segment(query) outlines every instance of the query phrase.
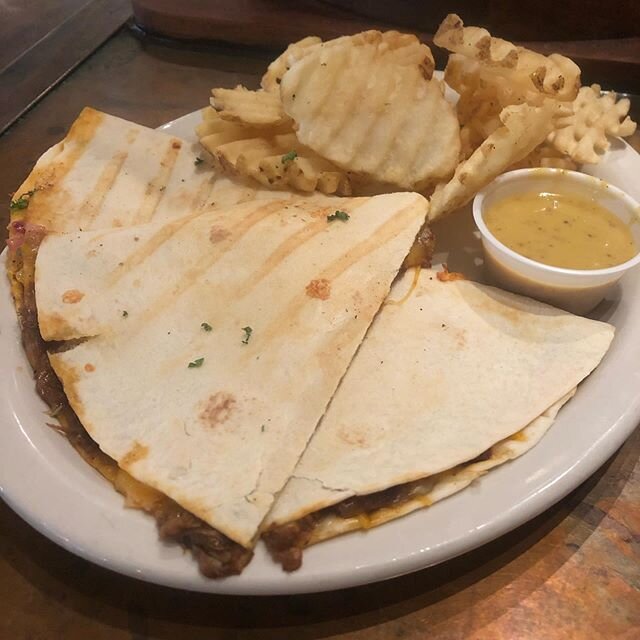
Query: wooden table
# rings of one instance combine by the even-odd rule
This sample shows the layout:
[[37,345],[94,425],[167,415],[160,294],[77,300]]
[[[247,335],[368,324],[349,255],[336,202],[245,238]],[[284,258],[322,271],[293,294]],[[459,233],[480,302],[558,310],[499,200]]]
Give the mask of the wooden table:
[[[76,558],[39,535],[0,502],[0,638],[16,640],[140,640],[148,638],[175,640],[310,638],[469,640],[616,639],[635,640],[640,635],[640,437],[639,430],[605,466],[567,498],[531,522],[480,549],[436,567],[383,583],[340,592],[294,597],[251,598],[211,596],[174,591],[125,578]],[[229,46],[183,47],[140,40],[124,27],[0,138],[0,192],[4,204],[41,153],[60,138],[85,104],[153,127],[206,104],[211,86],[232,86],[239,82],[254,87],[272,52]]]

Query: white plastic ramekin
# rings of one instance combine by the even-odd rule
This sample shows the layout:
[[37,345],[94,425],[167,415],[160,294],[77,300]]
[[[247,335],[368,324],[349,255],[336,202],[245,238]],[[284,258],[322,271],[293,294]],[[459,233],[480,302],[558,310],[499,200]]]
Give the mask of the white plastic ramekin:
[[476,195],[473,204],[474,220],[481,234],[485,257],[485,265],[496,284],[501,287],[551,304],[577,314],[587,313],[597,305],[623,274],[640,263],[640,252],[624,263],[609,268],[593,270],[583,270],[560,268],[544,264],[523,256],[500,242],[490,231],[484,221],[484,212],[501,199],[525,192],[545,192],[575,194],[585,198],[593,198],[629,226],[637,246],[640,248],[640,205],[626,193],[614,186],[594,177],[574,171],[548,168],[535,168],[511,171],[500,176]]

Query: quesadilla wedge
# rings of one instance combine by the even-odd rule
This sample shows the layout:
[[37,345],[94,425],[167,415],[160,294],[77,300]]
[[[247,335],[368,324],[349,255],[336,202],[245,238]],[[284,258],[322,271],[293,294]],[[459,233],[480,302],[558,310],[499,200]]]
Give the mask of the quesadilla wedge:
[[264,201],[121,229],[46,235],[39,248],[34,276],[39,328],[43,338],[54,346],[48,360],[62,383],[69,405],[100,450],[146,488],[173,501],[188,513],[189,530],[194,521],[208,525],[208,537],[202,549],[200,535],[185,538],[178,518],[157,517],[162,530],[195,550],[205,574],[219,576],[239,571],[248,560],[261,523],[290,474],[381,303],[426,216],[427,201],[419,194],[401,193],[370,198]]
[[430,504],[461,489],[490,468],[524,453],[546,432],[560,407],[569,399],[578,383],[598,365],[608,348],[615,330],[610,325],[571,315],[535,301],[489,287],[427,270],[408,271],[394,286],[389,299],[376,318],[292,476],[266,520],[264,538],[273,557],[288,571],[300,567],[303,547],[352,530],[373,527]]

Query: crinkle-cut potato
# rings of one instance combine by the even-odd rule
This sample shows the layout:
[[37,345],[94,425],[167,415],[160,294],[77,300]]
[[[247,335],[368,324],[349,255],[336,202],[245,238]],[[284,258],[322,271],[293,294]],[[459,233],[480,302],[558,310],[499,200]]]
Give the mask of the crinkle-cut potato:
[[211,107],[208,107],[202,110],[203,119],[201,123],[196,126],[196,133],[201,143],[207,137],[208,141],[205,147],[209,147],[240,139],[251,138],[262,135],[266,132],[269,135],[293,131],[292,130],[290,121],[281,125],[268,128],[262,127],[255,127],[237,123],[222,119],[220,115]]
[[516,162],[520,161],[542,143],[554,128],[556,120],[568,112],[567,106],[560,102],[548,99],[540,107],[525,104],[507,107],[500,114],[502,126],[492,133],[469,158],[458,166],[453,177],[448,183],[438,185],[431,198],[428,219],[432,221],[463,206],[481,189]]
[[557,129],[549,134],[549,142],[558,152],[568,155],[575,163],[598,163],[602,152],[606,151],[610,146],[607,136],[627,137],[635,133],[636,125],[628,116],[630,104],[628,99],[617,100],[617,95],[612,92],[602,93],[599,84],[588,87],[582,87],[573,103],[573,113],[559,120]]
[[390,53],[399,64],[418,64],[427,79],[431,78],[435,67],[434,60],[430,50],[427,46],[421,43],[415,35],[391,31],[382,32],[371,30],[352,35],[340,37],[323,43],[320,38],[313,36],[307,37],[297,42],[290,44],[280,56],[270,64],[261,81],[261,87],[266,91],[277,92],[283,76],[293,64],[321,46],[325,48],[336,46],[341,46],[346,42],[353,46],[378,43],[388,48]]
[[397,34],[392,37],[374,31],[343,38],[319,46],[295,63],[283,76],[280,89],[284,110],[294,121],[299,141],[336,165],[359,176],[405,189],[422,189],[451,175],[457,162],[460,148],[459,126],[454,109],[444,98],[442,84],[435,80],[428,80],[429,72],[425,58],[412,52],[410,40]]
[[438,28],[433,40],[436,45],[453,53],[458,53],[470,58],[490,64],[511,68],[516,66],[518,59],[518,54],[516,46],[509,42],[502,39],[493,37],[486,29],[478,27],[465,27],[461,18],[455,14],[448,14]]
[[290,122],[271,128],[246,126],[222,119],[218,113],[210,107],[203,110],[203,122],[195,128],[201,144],[214,164],[223,171],[256,180],[265,186],[275,189],[292,188],[307,192],[316,190],[326,194],[350,195],[352,190],[349,178],[343,171],[300,144],[292,130]]
[[[451,14],[444,20],[433,39],[436,44],[458,55],[450,57],[447,67],[447,83],[460,93],[464,90],[469,90],[469,84],[481,89],[494,85],[502,107],[520,103],[539,104],[547,96],[563,101],[574,100],[580,86],[580,69],[572,60],[559,54],[546,56],[493,37],[484,29],[476,27],[464,27],[462,20],[456,14]],[[460,57],[467,60],[466,66],[461,62]],[[469,75],[476,77],[470,82]],[[448,69],[453,64],[456,69]]]
[[[575,99],[579,86],[579,68],[567,58],[560,56],[562,66],[567,62],[575,68],[574,79],[570,89],[565,84],[560,91],[546,86],[542,76],[548,80],[553,76],[544,74],[542,66],[532,71],[527,62],[531,55],[538,58],[539,54],[522,50],[517,68],[505,68],[485,65],[481,62],[466,57],[460,54],[451,54],[445,69],[445,81],[465,99],[475,103],[487,100],[493,100],[498,108],[522,103],[537,104],[550,97],[567,102]],[[558,70],[558,65],[550,60],[557,54],[553,54],[547,58],[540,57],[550,62]]]
[[263,90],[271,92],[277,92],[283,75],[290,67],[295,62],[300,59],[316,46],[319,46],[322,41],[319,37],[309,36],[289,45],[285,51],[269,65],[261,80],[261,86]]
[[[499,117],[501,110],[507,106],[518,104],[540,105],[548,96],[544,83],[541,85],[533,80],[541,78],[541,74],[532,73],[527,65],[532,56],[545,59],[537,54],[518,48],[519,57],[515,67],[503,67],[495,64],[491,65],[458,53],[451,54],[445,72],[445,80],[460,96],[456,109],[461,128],[462,153],[461,158],[466,159],[501,124]],[[557,70],[566,64],[574,68],[573,77],[579,78],[579,69],[568,58],[549,56],[548,61]],[[564,86],[562,91],[549,90],[552,94],[562,97],[574,94]],[[544,77],[548,80],[553,76],[548,74]]]
[[240,175],[253,178],[265,186],[276,189],[291,188],[306,192],[311,192],[317,190],[326,194],[350,195],[352,190],[348,177],[333,165],[298,143],[294,134],[283,134],[269,139],[259,138],[232,142],[217,148],[215,155],[220,161],[223,167],[230,168]]
[[369,30],[350,36],[346,36],[323,43],[322,47],[343,46],[347,44],[351,46],[376,45],[391,60],[396,64],[406,66],[417,65],[426,81],[432,78],[435,64],[431,51],[428,46],[420,42],[415,35],[403,33],[394,30],[382,32],[374,30]]
[[239,84],[235,89],[216,88],[212,90],[211,106],[219,113],[222,119],[250,126],[274,126],[281,125],[290,120],[283,110],[279,95],[276,93],[264,91],[251,91]]

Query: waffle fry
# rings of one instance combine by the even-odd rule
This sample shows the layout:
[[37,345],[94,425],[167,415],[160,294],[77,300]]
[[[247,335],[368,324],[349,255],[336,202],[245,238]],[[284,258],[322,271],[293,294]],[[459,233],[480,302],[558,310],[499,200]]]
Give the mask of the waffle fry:
[[573,103],[573,113],[558,122],[558,128],[549,135],[548,141],[557,151],[568,156],[576,163],[598,163],[602,153],[611,146],[607,136],[617,136],[624,137],[632,135],[635,131],[637,125],[627,116],[630,104],[628,99],[617,100],[617,95],[612,92],[602,94],[600,85],[593,85],[589,87],[582,87]]
[[352,190],[350,181],[347,175],[336,167],[299,143],[295,135],[290,129],[280,133],[278,129],[264,129],[244,126],[224,120],[212,109],[207,109],[204,114],[203,121],[197,131],[201,144],[219,170],[254,180],[269,188],[276,189],[294,189],[305,192],[318,191],[327,194],[350,195]]
[[300,59],[310,51],[319,46],[322,41],[319,37],[310,36],[289,45],[285,51],[269,65],[261,80],[261,86],[263,90],[273,92],[279,91],[279,86],[283,75],[291,66],[295,62]]
[[472,199],[476,193],[504,171],[527,156],[539,145],[543,143],[550,132],[554,129],[556,121],[568,113],[568,108],[555,100],[546,100],[542,106],[521,105],[506,107],[500,114],[501,126],[490,135],[468,159],[459,164],[452,179],[448,183],[439,185],[431,197],[428,219],[433,221],[462,206]]
[[394,33],[366,32],[357,36],[338,39],[315,49],[292,66],[283,76],[280,88],[284,109],[294,120],[299,141],[342,169],[374,181],[406,189],[420,189],[451,174],[457,161],[460,147],[458,123],[452,106],[444,100],[441,82],[428,79],[432,71],[432,59],[426,47],[413,38]]
[[434,37],[434,43],[458,55],[458,67],[460,57],[477,64],[469,64],[466,69],[459,68],[455,74],[450,72],[447,81],[460,94],[465,87],[464,77],[475,73],[476,81],[481,87],[493,86],[500,99],[501,108],[515,103],[540,104],[547,96],[562,101],[575,100],[580,83],[580,69],[573,61],[559,54],[545,56],[501,39],[492,37],[485,29],[474,27],[465,27],[458,15],[450,14],[443,22]]
[[211,106],[219,113],[222,119],[245,125],[261,127],[266,126],[276,126],[284,124],[290,120],[284,112],[278,93],[263,91],[251,91],[239,85],[234,89],[217,88],[212,90]]

